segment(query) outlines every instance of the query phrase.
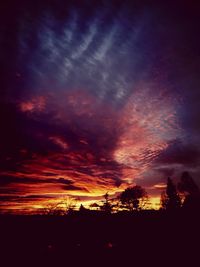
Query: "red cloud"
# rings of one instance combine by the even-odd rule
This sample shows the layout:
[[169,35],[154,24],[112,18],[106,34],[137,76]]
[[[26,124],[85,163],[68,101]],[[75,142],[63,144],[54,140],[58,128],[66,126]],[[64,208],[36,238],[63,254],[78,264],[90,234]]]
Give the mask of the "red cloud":
[[124,179],[129,179],[132,183],[132,177],[141,175],[146,170],[150,167],[151,162],[164,150],[168,147],[169,142],[173,139],[177,138],[177,136],[181,136],[181,130],[178,125],[175,108],[173,103],[173,99],[168,95],[164,94],[164,91],[160,90],[160,94],[155,94],[151,89],[140,89],[133,94],[129,99],[122,113],[120,120],[120,127],[123,131],[119,138],[118,143],[114,152],[114,157],[117,162],[131,169],[124,168]]
[[35,97],[31,99],[20,103],[20,108],[22,112],[41,112],[45,110],[46,102],[46,101],[45,97],[41,96],[36,96],[38,97]]

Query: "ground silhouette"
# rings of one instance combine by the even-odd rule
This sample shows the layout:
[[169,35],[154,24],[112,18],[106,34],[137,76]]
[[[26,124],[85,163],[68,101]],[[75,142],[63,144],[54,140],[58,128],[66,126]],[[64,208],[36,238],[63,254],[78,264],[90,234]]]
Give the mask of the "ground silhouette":
[[[200,228],[199,190],[193,180],[188,173],[183,173],[180,182],[177,187],[169,177],[167,181],[166,191],[162,195],[160,200],[164,202],[161,210],[145,210],[139,209],[139,201],[146,196],[145,190],[139,186],[130,187],[122,192],[119,201],[129,207],[114,213],[111,212],[113,205],[107,192],[104,197],[105,199],[102,206],[92,205],[99,210],[90,210],[81,205],[79,210],[75,211],[71,201],[65,201],[68,212],[61,213],[63,216],[56,212],[55,206],[49,208],[50,212],[42,215],[31,215],[27,216],[13,215],[0,215],[0,258],[3,267],[10,266],[122,266],[195,266],[199,259],[199,254]],[[181,200],[179,193],[184,193],[184,198]]]
[[8,264],[2,266],[20,266],[27,264],[31,261],[36,266],[66,266],[70,263],[76,266],[81,261],[83,266],[88,266],[92,260],[94,266],[99,266],[98,264],[112,263],[112,264],[121,262],[123,264],[129,262],[131,267],[140,262],[140,266],[146,266],[147,263],[162,266],[160,259],[165,263],[170,263],[173,258],[173,263],[180,264],[180,262],[188,263],[188,266],[193,266],[191,261],[195,261],[198,255],[196,243],[200,241],[200,233],[199,229],[200,221],[196,213],[180,210],[179,212],[157,211],[121,212],[114,214],[108,214],[103,212],[91,211],[87,213],[82,211],[66,216],[1,216],[0,221],[0,242],[1,260]]

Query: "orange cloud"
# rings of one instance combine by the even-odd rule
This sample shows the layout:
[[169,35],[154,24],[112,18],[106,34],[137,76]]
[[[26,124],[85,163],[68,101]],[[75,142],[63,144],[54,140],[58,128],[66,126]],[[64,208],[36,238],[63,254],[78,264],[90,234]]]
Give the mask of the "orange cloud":
[[69,145],[60,137],[56,136],[53,136],[49,137],[49,140],[53,141],[53,143],[54,143],[60,147],[65,150],[69,148]]

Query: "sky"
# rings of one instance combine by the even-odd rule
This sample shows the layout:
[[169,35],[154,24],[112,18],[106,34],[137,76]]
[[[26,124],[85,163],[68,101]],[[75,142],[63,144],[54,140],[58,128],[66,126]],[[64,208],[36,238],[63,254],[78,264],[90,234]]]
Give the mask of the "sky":
[[66,196],[77,198],[80,203],[90,203],[100,200],[107,191],[112,198],[128,187],[137,184],[144,187],[153,201],[159,201],[160,194],[165,188],[166,180],[169,175],[177,183],[183,171],[188,170],[199,186],[200,166],[200,91],[199,87],[200,55],[199,19],[198,6],[193,3],[178,1],[171,3],[163,1],[60,1],[3,1],[0,5],[0,142],[0,212],[27,212],[35,210]]

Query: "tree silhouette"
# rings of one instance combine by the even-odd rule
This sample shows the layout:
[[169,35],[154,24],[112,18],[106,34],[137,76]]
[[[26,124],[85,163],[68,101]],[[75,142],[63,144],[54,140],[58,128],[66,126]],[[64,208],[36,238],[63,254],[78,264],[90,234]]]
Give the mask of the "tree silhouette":
[[147,194],[145,190],[140,186],[137,185],[126,189],[121,193],[120,198],[121,203],[127,208],[131,211],[136,210],[138,210],[141,206],[140,200],[141,200],[148,195]]
[[109,202],[109,196],[107,192],[104,196],[105,200],[104,204],[103,205],[102,207],[101,205],[101,210],[107,213],[111,213],[112,209],[112,207],[110,203]]
[[79,210],[79,212],[83,213],[88,210],[82,205],[84,204],[81,204]]
[[165,191],[164,190],[161,194],[160,205],[161,209],[166,210],[167,209],[167,205],[168,199],[167,195]]
[[178,190],[182,193],[184,194],[184,198],[183,207],[192,209],[199,208],[200,206],[200,191],[193,179],[188,172],[183,172],[181,178],[181,180],[178,185]]
[[58,202],[54,203],[48,203],[44,208],[42,211],[42,214],[47,215],[51,215],[56,216],[65,215],[65,210],[64,210],[60,207],[60,203],[56,203]]
[[77,199],[70,197],[65,197],[56,201],[48,203],[44,209],[43,212],[43,214],[48,215],[52,215],[56,216],[60,215],[64,215],[72,213],[72,210],[73,212],[76,206],[76,203]]
[[177,192],[176,187],[173,182],[171,178],[168,178],[167,183],[167,185],[166,192],[163,192],[161,196],[161,206],[163,209],[170,210],[175,210],[180,208],[181,206],[181,200],[179,194]]

